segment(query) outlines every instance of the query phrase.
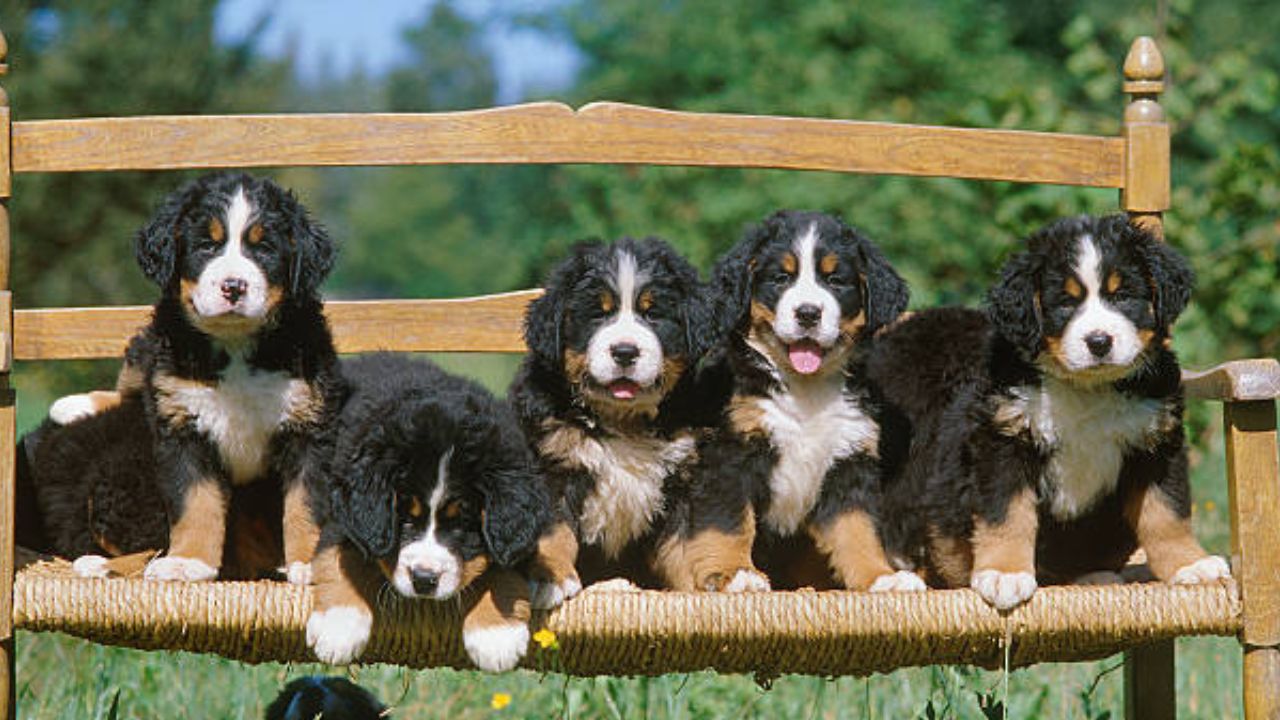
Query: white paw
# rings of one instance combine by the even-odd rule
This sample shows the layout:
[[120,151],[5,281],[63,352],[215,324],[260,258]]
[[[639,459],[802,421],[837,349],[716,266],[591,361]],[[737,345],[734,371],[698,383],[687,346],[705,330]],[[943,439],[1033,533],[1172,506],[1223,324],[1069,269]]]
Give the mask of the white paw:
[[639,587],[629,580],[625,578],[614,578],[594,583],[586,588],[586,592],[636,592],[641,591]]
[[320,661],[333,665],[346,665],[357,659],[365,649],[370,638],[373,618],[371,614],[360,608],[349,606],[338,606],[322,611],[313,611],[308,620],[306,628],[307,643]]
[[1024,572],[1004,573],[994,570],[983,570],[973,574],[971,578],[971,587],[981,595],[983,599],[1000,610],[1008,610],[1030,599],[1038,586],[1034,574]]
[[1125,577],[1120,573],[1102,570],[1088,573],[1077,577],[1072,580],[1070,584],[1082,586],[1093,586],[1106,585],[1125,584]]
[[1229,565],[1222,557],[1210,555],[1202,558],[1178,570],[1169,581],[1174,584],[1194,584],[1211,582],[1223,579],[1229,578],[1231,574]]
[[312,567],[310,563],[306,563],[298,561],[290,562],[283,570],[288,582],[295,585],[304,586],[311,585],[313,581]]
[[523,624],[512,624],[464,630],[463,639],[465,649],[470,659],[479,669],[489,672],[501,672],[515,668],[527,650],[530,638],[528,627]]
[[531,606],[536,609],[552,609],[559,606],[579,593],[582,589],[581,581],[576,574],[563,580],[559,583],[555,583],[538,580],[531,581]]
[[66,425],[82,419],[90,417],[96,414],[96,408],[89,394],[72,394],[60,398],[51,405],[48,416],[56,423],[60,425]]
[[210,581],[216,579],[218,572],[217,568],[212,567],[200,560],[175,556],[167,556],[154,559],[145,567],[144,578],[148,580],[163,581],[180,581],[191,582]]
[[724,586],[723,591],[732,593],[741,592],[767,592],[771,590],[771,585],[767,577],[754,570],[740,569],[729,582]]
[[107,565],[108,558],[97,555],[85,555],[76,559],[72,564],[73,571],[78,577],[85,578],[106,578],[110,577],[110,572]]
[[926,584],[920,576],[913,572],[904,570],[879,576],[868,588],[870,592],[921,592],[927,589]]

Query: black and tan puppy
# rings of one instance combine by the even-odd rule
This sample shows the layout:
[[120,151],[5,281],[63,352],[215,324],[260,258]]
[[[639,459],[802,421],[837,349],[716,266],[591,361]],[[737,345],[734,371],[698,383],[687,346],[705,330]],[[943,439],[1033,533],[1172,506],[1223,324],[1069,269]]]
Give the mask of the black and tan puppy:
[[403,597],[443,601],[461,597],[464,610],[462,642],[470,658],[483,671],[512,669],[528,649],[529,580],[514,568],[532,554],[550,516],[550,503],[512,409],[474,383],[448,374],[430,363],[382,353],[343,363],[343,372],[352,391],[329,435],[323,479],[329,490],[315,566],[315,605],[307,626],[307,642],[321,661],[340,665],[357,659],[368,643],[374,622],[377,593],[387,585]]
[[[168,553],[147,565],[145,577],[155,580],[211,580],[218,576],[229,526],[228,509],[233,490],[263,482],[276,483],[283,498],[283,559],[290,581],[305,583],[318,532],[309,506],[305,460],[309,446],[331,418],[340,398],[337,361],[317,290],[332,265],[335,246],[292,195],[271,181],[227,171],[199,178],[167,197],[136,239],[137,259],[144,273],[162,289],[150,323],[130,341],[116,392],[69,396],[55,404],[50,415],[57,423],[75,423],[94,413],[130,418],[109,411],[120,402],[138,399],[145,415],[158,492],[167,511]],[[110,570],[104,561],[77,566],[92,575]],[[123,502],[112,507],[127,516],[133,509]]]
[[817,212],[781,211],[751,228],[713,271],[735,384],[722,428],[702,450],[696,495],[682,542],[695,588],[713,590],[761,589],[769,587],[752,564],[752,550],[777,584],[881,590],[914,590],[924,588],[918,575],[893,569],[880,536],[884,443],[887,436],[876,396],[855,365],[859,350],[878,329],[898,318],[908,303],[908,287],[869,240],[836,218]]
[[1040,580],[1063,581],[1121,569],[1135,548],[1142,547],[1157,578],[1175,583],[1208,582],[1230,574],[1223,559],[1207,555],[1192,535],[1179,366],[1169,347],[1170,328],[1189,300],[1194,277],[1182,256],[1121,217],[1082,217],[1058,221],[1029,236],[1024,250],[1011,257],[989,295],[987,312],[943,308],[915,315],[881,339],[868,366],[870,376],[912,421],[914,450],[893,497],[901,502],[901,517],[919,522],[915,535],[929,545],[927,556],[934,583],[974,589],[997,608],[1009,608],[1030,599]]
[[550,608],[576,593],[587,582],[620,575],[645,585],[669,586],[672,570],[654,553],[687,481],[687,471],[695,456],[697,430],[714,422],[720,400],[697,377],[695,366],[712,338],[712,325],[697,272],[666,243],[656,238],[623,239],[613,243],[581,242],[551,274],[544,295],[529,306],[524,334],[529,351],[509,394],[548,481],[556,512],[555,523],[540,545],[535,605]]

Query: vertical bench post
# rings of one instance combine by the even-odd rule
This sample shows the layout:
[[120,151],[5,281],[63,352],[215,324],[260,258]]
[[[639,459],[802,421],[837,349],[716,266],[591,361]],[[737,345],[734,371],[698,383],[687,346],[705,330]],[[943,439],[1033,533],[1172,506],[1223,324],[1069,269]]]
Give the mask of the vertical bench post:
[[[1131,96],[1124,112],[1123,136],[1125,140],[1124,187],[1121,192],[1121,205],[1128,214],[1131,222],[1162,238],[1164,234],[1162,214],[1170,205],[1170,133],[1158,95],[1164,90],[1164,60],[1154,40],[1144,36],[1134,40],[1123,64],[1124,92]],[[1176,716],[1176,700],[1175,649],[1173,640],[1164,640],[1125,653],[1125,682],[1126,716],[1131,720],[1173,720]]]
[[[11,194],[11,120],[8,96],[0,86],[0,718],[7,720],[16,717],[15,682],[15,648],[13,634],[13,591],[15,568],[14,556],[16,439],[15,396],[11,386],[13,317],[10,287],[10,231],[8,202]],[[7,42],[0,32],[0,77],[7,73]]]

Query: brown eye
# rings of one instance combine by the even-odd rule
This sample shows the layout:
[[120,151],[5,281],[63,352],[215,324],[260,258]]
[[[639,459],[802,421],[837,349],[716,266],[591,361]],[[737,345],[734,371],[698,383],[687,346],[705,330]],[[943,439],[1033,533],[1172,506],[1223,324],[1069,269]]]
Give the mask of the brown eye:
[[256,224],[249,229],[248,240],[251,244],[255,244],[259,242],[263,239],[265,231],[261,224]]
[[1072,277],[1068,277],[1064,284],[1064,292],[1069,296],[1077,300],[1083,299],[1084,295],[1084,289],[1076,278]]
[[225,230],[220,220],[216,218],[212,218],[209,223],[208,231],[210,238],[216,242],[222,242],[225,237]]
[[408,511],[409,516],[415,519],[421,518],[423,516],[425,509],[419,497],[413,496],[410,500]]
[[615,301],[613,295],[607,291],[600,293],[600,305],[602,312],[609,313],[613,311],[615,306]]
[[444,509],[444,517],[447,519],[455,519],[461,515],[462,511],[462,501],[455,500],[447,504]]

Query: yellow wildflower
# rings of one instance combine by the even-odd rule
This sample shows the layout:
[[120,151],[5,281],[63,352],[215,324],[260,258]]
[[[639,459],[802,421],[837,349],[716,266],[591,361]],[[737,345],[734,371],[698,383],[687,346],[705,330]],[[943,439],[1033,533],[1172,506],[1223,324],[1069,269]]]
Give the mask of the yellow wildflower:
[[492,695],[490,705],[495,710],[501,710],[510,704],[512,700],[512,696],[509,693],[497,692]]
[[1205,510],[1211,512],[1216,509],[1216,503],[1211,500],[1207,500],[1204,504]]
[[558,649],[558,639],[554,632],[544,627],[533,635],[533,640],[543,649]]

